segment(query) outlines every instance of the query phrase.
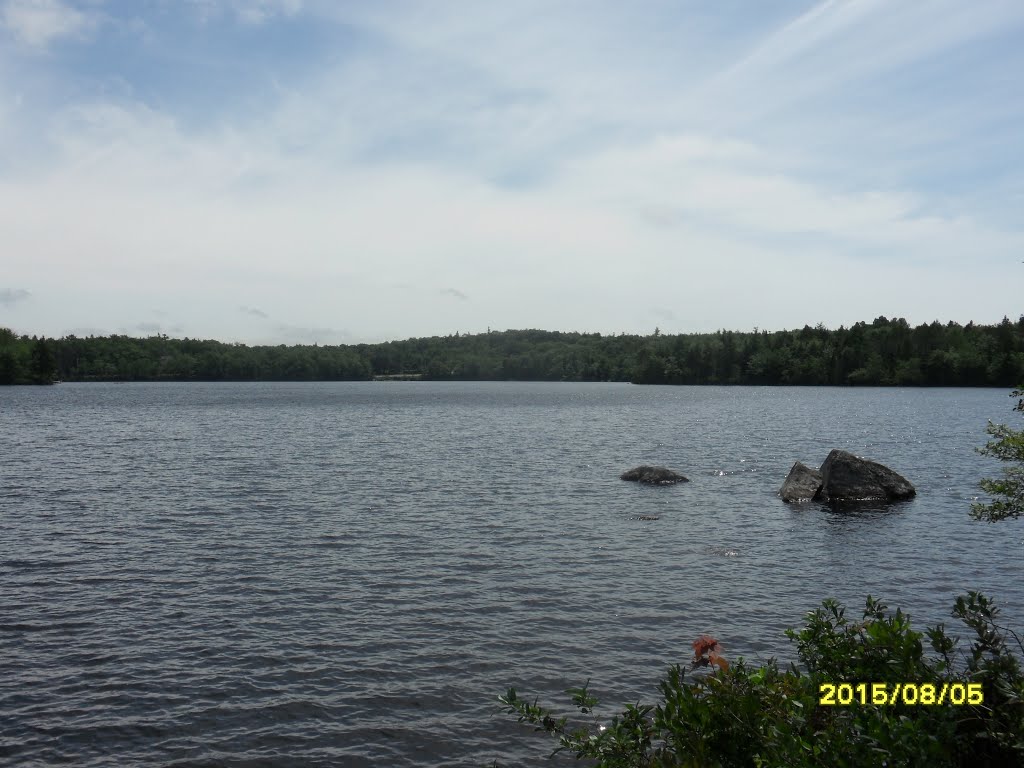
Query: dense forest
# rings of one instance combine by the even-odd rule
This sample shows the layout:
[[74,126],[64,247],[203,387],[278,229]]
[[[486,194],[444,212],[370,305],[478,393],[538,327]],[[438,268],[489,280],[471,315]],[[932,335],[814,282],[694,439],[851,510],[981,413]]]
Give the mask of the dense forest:
[[628,381],[652,384],[983,386],[1012,387],[1024,380],[1024,318],[1015,323],[1006,318],[995,326],[935,322],[912,327],[903,319],[880,318],[831,331],[822,325],[789,331],[722,332],[695,334],[609,335],[519,330],[342,346],[252,346],[158,335],[145,338],[122,336],[50,339],[21,335],[0,327],[0,384],[49,383],[55,381],[260,381],[367,380],[376,377],[403,377],[442,380]]

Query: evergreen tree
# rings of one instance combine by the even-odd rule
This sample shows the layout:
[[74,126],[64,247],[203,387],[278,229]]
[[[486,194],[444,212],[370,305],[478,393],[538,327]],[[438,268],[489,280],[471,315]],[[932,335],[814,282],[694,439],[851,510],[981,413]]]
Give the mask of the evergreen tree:
[[383,375],[433,379],[512,380],[632,381],[639,384],[821,385],[980,386],[1009,388],[1024,378],[1024,317],[1016,325],[1007,320],[996,326],[933,323],[912,328],[902,319],[880,318],[831,331],[822,325],[789,331],[719,332],[690,334],[612,335],[544,331],[533,329],[430,337],[352,346],[250,346],[208,340],[118,336],[40,340],[0,328],[0,384],[49,383],[55,377],[67,381],[111,380],[128,381],[192,380],[360,380]]
[[56,372],[56,365],[54,356],[45,337],[37,340],[32,347],[30,361],[30,374],[34,383],[41,384],[53,384]]
[[0,347],[0,385],[9,385],[17,383],[21,377],[21,373],[19,363],[13,347]]

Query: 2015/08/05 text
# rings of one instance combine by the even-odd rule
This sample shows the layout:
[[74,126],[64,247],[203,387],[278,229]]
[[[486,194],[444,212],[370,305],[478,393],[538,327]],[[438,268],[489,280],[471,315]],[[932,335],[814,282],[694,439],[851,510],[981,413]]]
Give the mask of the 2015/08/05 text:
[[984,700],[981,683],[941,683],[943,684],[900,682],[896,683],[824,683],[819,686],[820,697],[818,704],[828,706],[861,704],[886,705],[891,706],[901,703],[907,705],[981,705]]

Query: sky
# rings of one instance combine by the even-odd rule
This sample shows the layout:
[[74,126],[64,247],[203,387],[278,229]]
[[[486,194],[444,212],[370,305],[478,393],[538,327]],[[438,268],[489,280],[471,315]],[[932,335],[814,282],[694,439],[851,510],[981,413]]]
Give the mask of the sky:
[[608,333],[675,333],[849,325],[883,315],[921,322],[991,323],[1024,313],[1024,4],[1018,0],[778,0],[768,1],[442,0],[0,0],[0,326],[44,336],[160,333],[230,342],[343,344],[519,328]]

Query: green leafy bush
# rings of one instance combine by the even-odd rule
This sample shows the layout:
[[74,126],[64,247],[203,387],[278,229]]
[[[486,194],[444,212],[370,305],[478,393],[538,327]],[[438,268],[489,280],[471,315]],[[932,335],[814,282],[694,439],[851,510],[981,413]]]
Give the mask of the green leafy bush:
[[[989,503],[977,503],[972,506],[971,515],[977,519],[995,522],[1005,519],[1016,518],[1024,515],[1024,430],[1015,430],[1006,425],[989,422],[987,431],[994,439],[978,450],[981,454],[991,456],[1007,463],[1011,466],[1004,467],[1002,477],[997,479],[983,479],[979,486],[993,498]],[[1018,388],[1009,395],[1019,400],[1014,410],[1024,413],[1024,388]]]
[[[695,658],[688,666],[674,665],[660,684],[661,701],[655,705],[634,704],[608,720],[596,713],[598,702],[586,686],[569,692],[583,720],[573,723],[533,701],[522,699],[514,688],[498,698],[507,712],[553,736],[558,744],[553,754],[568,753],[599,767],[622,768],[685,766],[1011,766],[1024,764],[1024,679],[1017,652],[1024,651],[1016,635],[997,624],[998,611],[987,597],[973,591],[957,599],[952,613],[975,634],[968,651],[960,652],[941,624],[922,633],[914,631],[907,616],[868,596],[861,620],[849,620],[843,606],[829,599],[807,617],[803,629],[786,633],[796,643],[800,664],[782,670],[774,659],[759,667],[738,660],[730,666],[720,654],[717,641],[705,636],[694,642]],[[896,685],[915,683],[915,698],[925,683],[934,685],[933,699],[944,686],[980,686],[981,703],[907,704]],[[822,684],[851,683],[859,693],[849,705],[822,706]],[[892,703],[872,704],[872,692],[897,692]],[[932,651],[925,653],[925,638]]]

